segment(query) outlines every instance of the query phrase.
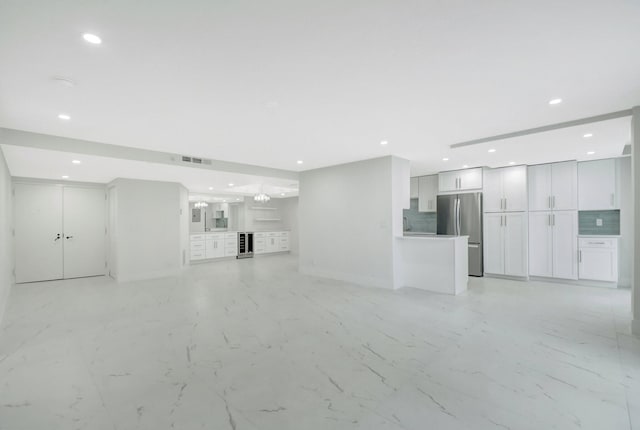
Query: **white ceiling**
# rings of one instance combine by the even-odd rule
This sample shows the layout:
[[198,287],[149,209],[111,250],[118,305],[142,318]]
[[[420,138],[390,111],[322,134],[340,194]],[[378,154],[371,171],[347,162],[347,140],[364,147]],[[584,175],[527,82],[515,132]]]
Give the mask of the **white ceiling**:
[[[577,0],[521,2],[454,0],[369,1],[365,2],[273,0],[260,2],[170,1],[131,0],[42,1],[2,0],[0,8],[0,126],[62,136],[292,170],[301,170],[390,154],[411,159],[413,175],[450,168],[441,158],[450,155],[475,165],[495,163],[485,151],[447,149],[453,143],[630,108],[640,103],[640,55],[635,55],[640,37],[640,2],[625,0],[592,1]],[[515,162],[538,161],[544,134],[522,140]],[[82,40],[84,31],[101,35],[104,44],[93,47]],[[52,76],[70,77],[78,84],[71,88],[52,82]],[[547,143],[552,155],[563,147],[571,142]],[[548,100],[559,96],[565,102],[549,107]],[[73,117],[65,122],[56,118],[61,111]]]
[[[61,181],[63,176],[68,176],[68,181],[107,183],[118,178],[141,179],[182,183],[190,192],[222,199],[240,196],[250,196],[262,190],[275,198],[296,196],[298,192],[298,184],[296,180],[263,177],[250,175],[229,173],[197,168],[176,166],[113,158],[9,145],[0,145],[6,159],[12,176],[16,177],[39,178]],[[73,160],[81,161],[81,164],[72,164]]]

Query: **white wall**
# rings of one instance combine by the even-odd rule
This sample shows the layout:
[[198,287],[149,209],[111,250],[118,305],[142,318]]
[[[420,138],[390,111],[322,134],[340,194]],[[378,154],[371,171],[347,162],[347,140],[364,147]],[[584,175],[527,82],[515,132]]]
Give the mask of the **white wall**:
[[[286,224],[284,214],[286,204],[282,198],[273,198],[268,202],[263,204],[255,202],[253,197],[245,197],[243,206],[244,214],[244,227],[240,230],[253,232],[268,231],[275,231],[288,230],[289,228]],[[279,219],[279,221],[257,221],[258,218],[262,218]],[[275,210],[264,210],[254,209],[259,207],[275,208]]]
[[394,235],[402,235],[402,207],[409,204],[409,161],[389,156],[380,158],[301,172],[300,177],[299,218],[299,263],[301,273],[343,280],[369,286],[394,288]]
[[190,210],[189,203],[189,191],[183,186],[179,184],[179,198],[180,202],[179,219],[180,227],[179,225],[180,233],[180,260],[181,268],[189,264],[190,254],[190,245],[189,241],[190,239],[189,232],[191,215],[189,211]]
[[115,189],[115,201],[109,201],[110,205],[115,205],[115,224],[112,228],[111,234],[115,235],[115,240],[109,240],[114,247],[109,254],[115,259],[116,274],[115,278],[120,282],[176,275],[182,267],[182,255],[187,242],[182,237],[185,231],[181,224],[187,221],[181,217],[180,210],[187,208],[181,198],[181,185],[176,183],[123,179],[117,179],[109,185]]
[[299,254],[299,223],[298,219],[299,207],[299,201],[298,197],[292,197],[280,199],[282,206],[282,212],[284,229],[290,231],[290,252],[293,254]]
[[0,323],[3,318],[11,287],[13,283],[13,276],[12,271],[14,259],[13,252],[13,245],[11,232],[13,211],[12,188],[12,180],[2,151],[0,148]]
[[632,265],[633,237],[633,206],[632,196],[631,157],[624,157],[617,160],[620,174],[620,232],[619,257],[619,285],[625,287],[631,287]]

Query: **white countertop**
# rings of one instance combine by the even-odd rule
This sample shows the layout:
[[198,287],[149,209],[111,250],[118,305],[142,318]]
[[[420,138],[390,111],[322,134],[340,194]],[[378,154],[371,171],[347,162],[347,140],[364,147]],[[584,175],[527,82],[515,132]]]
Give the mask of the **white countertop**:
[[620,238],[620,235],[601,235],[591,234],[587,235],[579,234],[578,237],[581,238]]
[[468,236],[444,235],[425,234],[419,235],[414,234],[410,235],[406,234],[398,238],[404,239],[427,240],[449,240],[464,239],[468,239]]

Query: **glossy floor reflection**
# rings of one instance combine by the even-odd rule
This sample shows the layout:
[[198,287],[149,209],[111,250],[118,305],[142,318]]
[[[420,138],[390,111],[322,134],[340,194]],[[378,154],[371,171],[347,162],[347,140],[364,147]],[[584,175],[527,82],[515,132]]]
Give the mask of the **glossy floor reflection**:
[[15,286],[0,334],[0,430],[42,429],[239,429],[628,429],[640,426],[640,341],[628,335],[630,291],[490,279],[472,279],[468,294],[454,298],[416,290],[386,291],[304,276],[296,272],[297,260],[291,256],[271,256],[249,260],[196,265],[179,278],[120,284],[103,277]]

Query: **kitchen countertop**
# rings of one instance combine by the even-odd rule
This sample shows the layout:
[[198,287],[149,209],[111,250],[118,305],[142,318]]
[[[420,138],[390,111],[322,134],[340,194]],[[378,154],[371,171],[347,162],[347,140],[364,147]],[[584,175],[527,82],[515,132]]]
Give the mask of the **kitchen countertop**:
[[399,238],[410,239],[416,239],[420,240],[424,239],[433,240],[450,240],[460,238],[468,238],[468,236],[447,235],[425,234],[405,234]]
[[605,235],[587,234],[588,235],[579,234],[578,237],[581,238],[619,238],[622,236],[618,235]]

